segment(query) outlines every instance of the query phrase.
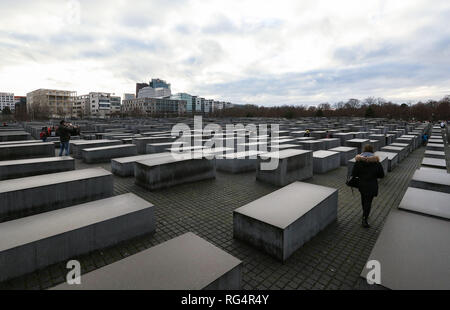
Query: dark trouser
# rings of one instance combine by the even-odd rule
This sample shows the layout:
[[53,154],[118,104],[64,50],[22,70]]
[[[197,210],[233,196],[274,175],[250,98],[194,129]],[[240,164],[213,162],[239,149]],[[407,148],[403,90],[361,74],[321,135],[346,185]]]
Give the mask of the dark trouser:
[[60,151],[59,156],[62,156],[64,150],[66,150],[66,156],[69,156],[69,141],[65,141],[67,142],[60,142]]
[[361,192],[361,197],[363,212],[363,218],[368,218],[371,210],[371,205],[374,197],[372,194],[362,193]]

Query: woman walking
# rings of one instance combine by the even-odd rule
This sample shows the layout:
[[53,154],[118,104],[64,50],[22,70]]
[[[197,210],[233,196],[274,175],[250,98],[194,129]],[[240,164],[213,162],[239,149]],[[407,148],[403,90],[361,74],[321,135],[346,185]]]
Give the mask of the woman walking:
[[359,179],[359,185],[358,187],[360,192],[363,212],[362,225],[365,228],[369,228],[368,218],[370,214],[372,201],[378,194],[378,185],[377,178],[384,178],[384,171],[379,161],[379,157],[374,155],[373,145],[365,145],[363,149],[363,153],[355,157],[356,162],[353,168],[352,177]]

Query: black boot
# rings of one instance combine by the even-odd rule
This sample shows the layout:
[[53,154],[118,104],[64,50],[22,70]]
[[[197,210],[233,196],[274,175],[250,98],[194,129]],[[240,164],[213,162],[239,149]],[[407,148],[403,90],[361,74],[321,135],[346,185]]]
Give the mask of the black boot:
[[370,225],[369,225],[367,217],[363,217],[362,224],[363,227],[366,228],[370,228]]

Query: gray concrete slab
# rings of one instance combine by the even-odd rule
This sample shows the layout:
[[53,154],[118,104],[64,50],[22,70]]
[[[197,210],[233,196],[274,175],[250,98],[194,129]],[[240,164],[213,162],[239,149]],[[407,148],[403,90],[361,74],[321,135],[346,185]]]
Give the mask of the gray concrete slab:
[[299,142],[304,150],[308,150],[312,151],[323,150],[325,149],[325,142],[320,140],[308,140],[304,141],[299,141]]
[[[376,260],[381,264],[381,285],[388,288],[398,290],[450,290],[450,228],[449,221],[404,211],[392,210],[388,216],[383,228],[367,261]],[[361,276],[365,278],[369,270],[367,267],[362,270]]]
[[116,145],[88,148],[82,149],[82,158],[83,162],[88,163],[92,163],[109,162],[113,158],[117,158],[129,156],[137,156],[137,147],[133,144],[122,144],[120,145]]
[[329,151],[338,152],[340,153],[340,165],[343,166],[347,166],[349,160],[353,158],[357,155],[357,148],[355,147],[350,147],[340,146],[342,147],[338,147],[329,149]]
[[[410,182],[410,187],[420,188],[428,190],[437,191],[446,193],[450,194],[450,175],[445,171],[441,169],[436,169],[435,171],[431,170],[424,170],[420,169],[415,172]],[[450,206],[450,201],[448,203]]]
[[432,143],[427,143],[426,148],[426,150],[437,151],[444,151],[445,144],[444,146],[444,144]]
[[108,146],[117,145],[122,145],[122,141],[118,140],[111,140],[106,139],[102,140],[78,140],[70,141],[70,151],[73,157],[77,159],[82,159],[82,150],[86,148],[92,148]]
[[[398,153],[397,153],[378,151],[379,152],[375,152],[375,155],[382,157],[387,157],[388,162],[387,171],[390,172],[395,169],[395,168],[398,164]],[[385,172],[386,174],[386,171]]]
[[157,143],[172,142],[176,140],[176,138],[172,138],[171,136],[149,136],[151,137],[133,138],[133,142],[137,147],[138,154],[145,154],[146,152],[147,144]]
[[91,251],[100,249],[137,236],[155,231],[155,222],[153,205],[132,193],[125,194],[23,218],[7,222],[0,223],[0,281],[31,272],[44,267]]
[[0,142],[0,146],[15,144],[29,144],[38,143],[42,143],[42,140],[24,140],[22,141],[12,141]]
[[341,156],[339,152],[327,151],[326,151],[320,150],[322,151],[317,151],[313,152],[313,172],[314,174],[319,173],[317,174],[324,173],[339,168],[341,160]]
[[446,170],[446,163],[445,159],[441,159],[424,157],[422,161],[422,166],[423,166],[442,169]]
[[116,175],[124,177],[134,176],[134,166],[136,161],[140,161],[154,158],[167,156],[171,156],[171,152],[162,152],[164,153],[148,154],[140,155],[124,157],[116,158],[111,159],[111,171]]
[[445,152],[443,151],[439,151],[425,150],[424,156],[427,157],[432,158],[445,159]]
[[419,188],[409,187],[405,193],[400,204],[398,208],[403,210],[416,212],[438,217],[445,219],[450,219],[450,193],[440,192]]
[[0,146],[0,161],[7,160],[12,160],[32,158],[45,157],[51,157],[55,156],[55,146],[51,141],[46,143],[40,143],[18,144],[14,144],[4,145]]
[[407,148],[405,147],[397,147],[389,145],[384,147],[383,147],[379,150],[382,152],[398,153],[398,162],[401,162],[407,155]]
[[0,134],[0,142],[13,141],[27,140],[31,139],[31,135],[28,133],[24,131],[1,131]]
[[192,233],[187,233],[180,236],[104,267],[83,275],[81,285],[74,285],[62,284],[52,289],[58,290],[198,290],[202,289],[233,290],[241,289],[242,262],[238,259]]
[[0,161],[0,180],[4,180],[16,178],[19,178],[37,175],[53,173],[65,171],[74,170],[75,168],[75,161],[72,157],[64,156],[62,157],[50,157],[27,159],[16,160],[8,161]]
[[325,142],[325,146],[324,144],[325,150],[328,150],[332,148],[339,147],[341,144],[341,142],[339,138],[324,138],[317,141],[321,141]]
[[215,159],[208,159],[200,157],[198,160],[194,158],[190,154],[184,158],[169,156],[171,157],[159,157],[135,162],[135,182],[136,184],[149,190],[153,190],[175,186],[181,184],[214,178],[215,178],[216,172],[215,163]]
[[337,218],[337,206],[338,196],[337,189],[301,182],[295,182],[233,211],[233,237],[244,241],[283,261],[284,261],[305,243]]
[[[277,152],[271,152],[260,155],[259,162],[257,166],[256,179],[265,182],[278,186],[284,186],[295,181],[299,181],[311,178],[313,175],[313,161],[312,154],[313,152],[306,150],[287,149]],[[270,161],[274,162],[278,160],[278,164],[275,169],[269,170],[263,170],[262,162],[268,162]]]
[[18,213],[27,212],[36,213],[54,209],[63,208],[75,204],[108,197],[113,195],[113,178],[111,173],[101,168],[92,168],[90,169],[85,169],[48,174],[0,181],[0,215],[13,215]]
[[244,152],[238,152],[224,155],[220,155],[216,157],[216,170],[223,171],[233,173],[240,173],[250,171],[256,172],[257,167],[258,163],[258,155],[263,152],[257,151],[246,151]]
[[365,145],[370,143],[369,139],[352,139],[345,141],[345,146],[354,147],[355,147],[358,149],[358,153],[361,153],[364,146]]

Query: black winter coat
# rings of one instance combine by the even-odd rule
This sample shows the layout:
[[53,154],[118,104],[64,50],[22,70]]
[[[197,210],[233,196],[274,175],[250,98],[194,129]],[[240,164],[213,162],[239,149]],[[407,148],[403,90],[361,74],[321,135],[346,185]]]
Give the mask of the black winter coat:
[[58,134],[60,138],[60,142],[66,142],[70,140],[70,135],[74,133],[76,131],[72,128],[67,126],[59,126],[57,130],[57,136]]
[[352,177],[359,177],[359,190],[362,194],[367,195],[378,196],[378,185],[377,178],[384,178],[384,172],[383,168],[380,163],[381,162],[375,161],[370,162],[362,161],[356,161],[352,171]]

